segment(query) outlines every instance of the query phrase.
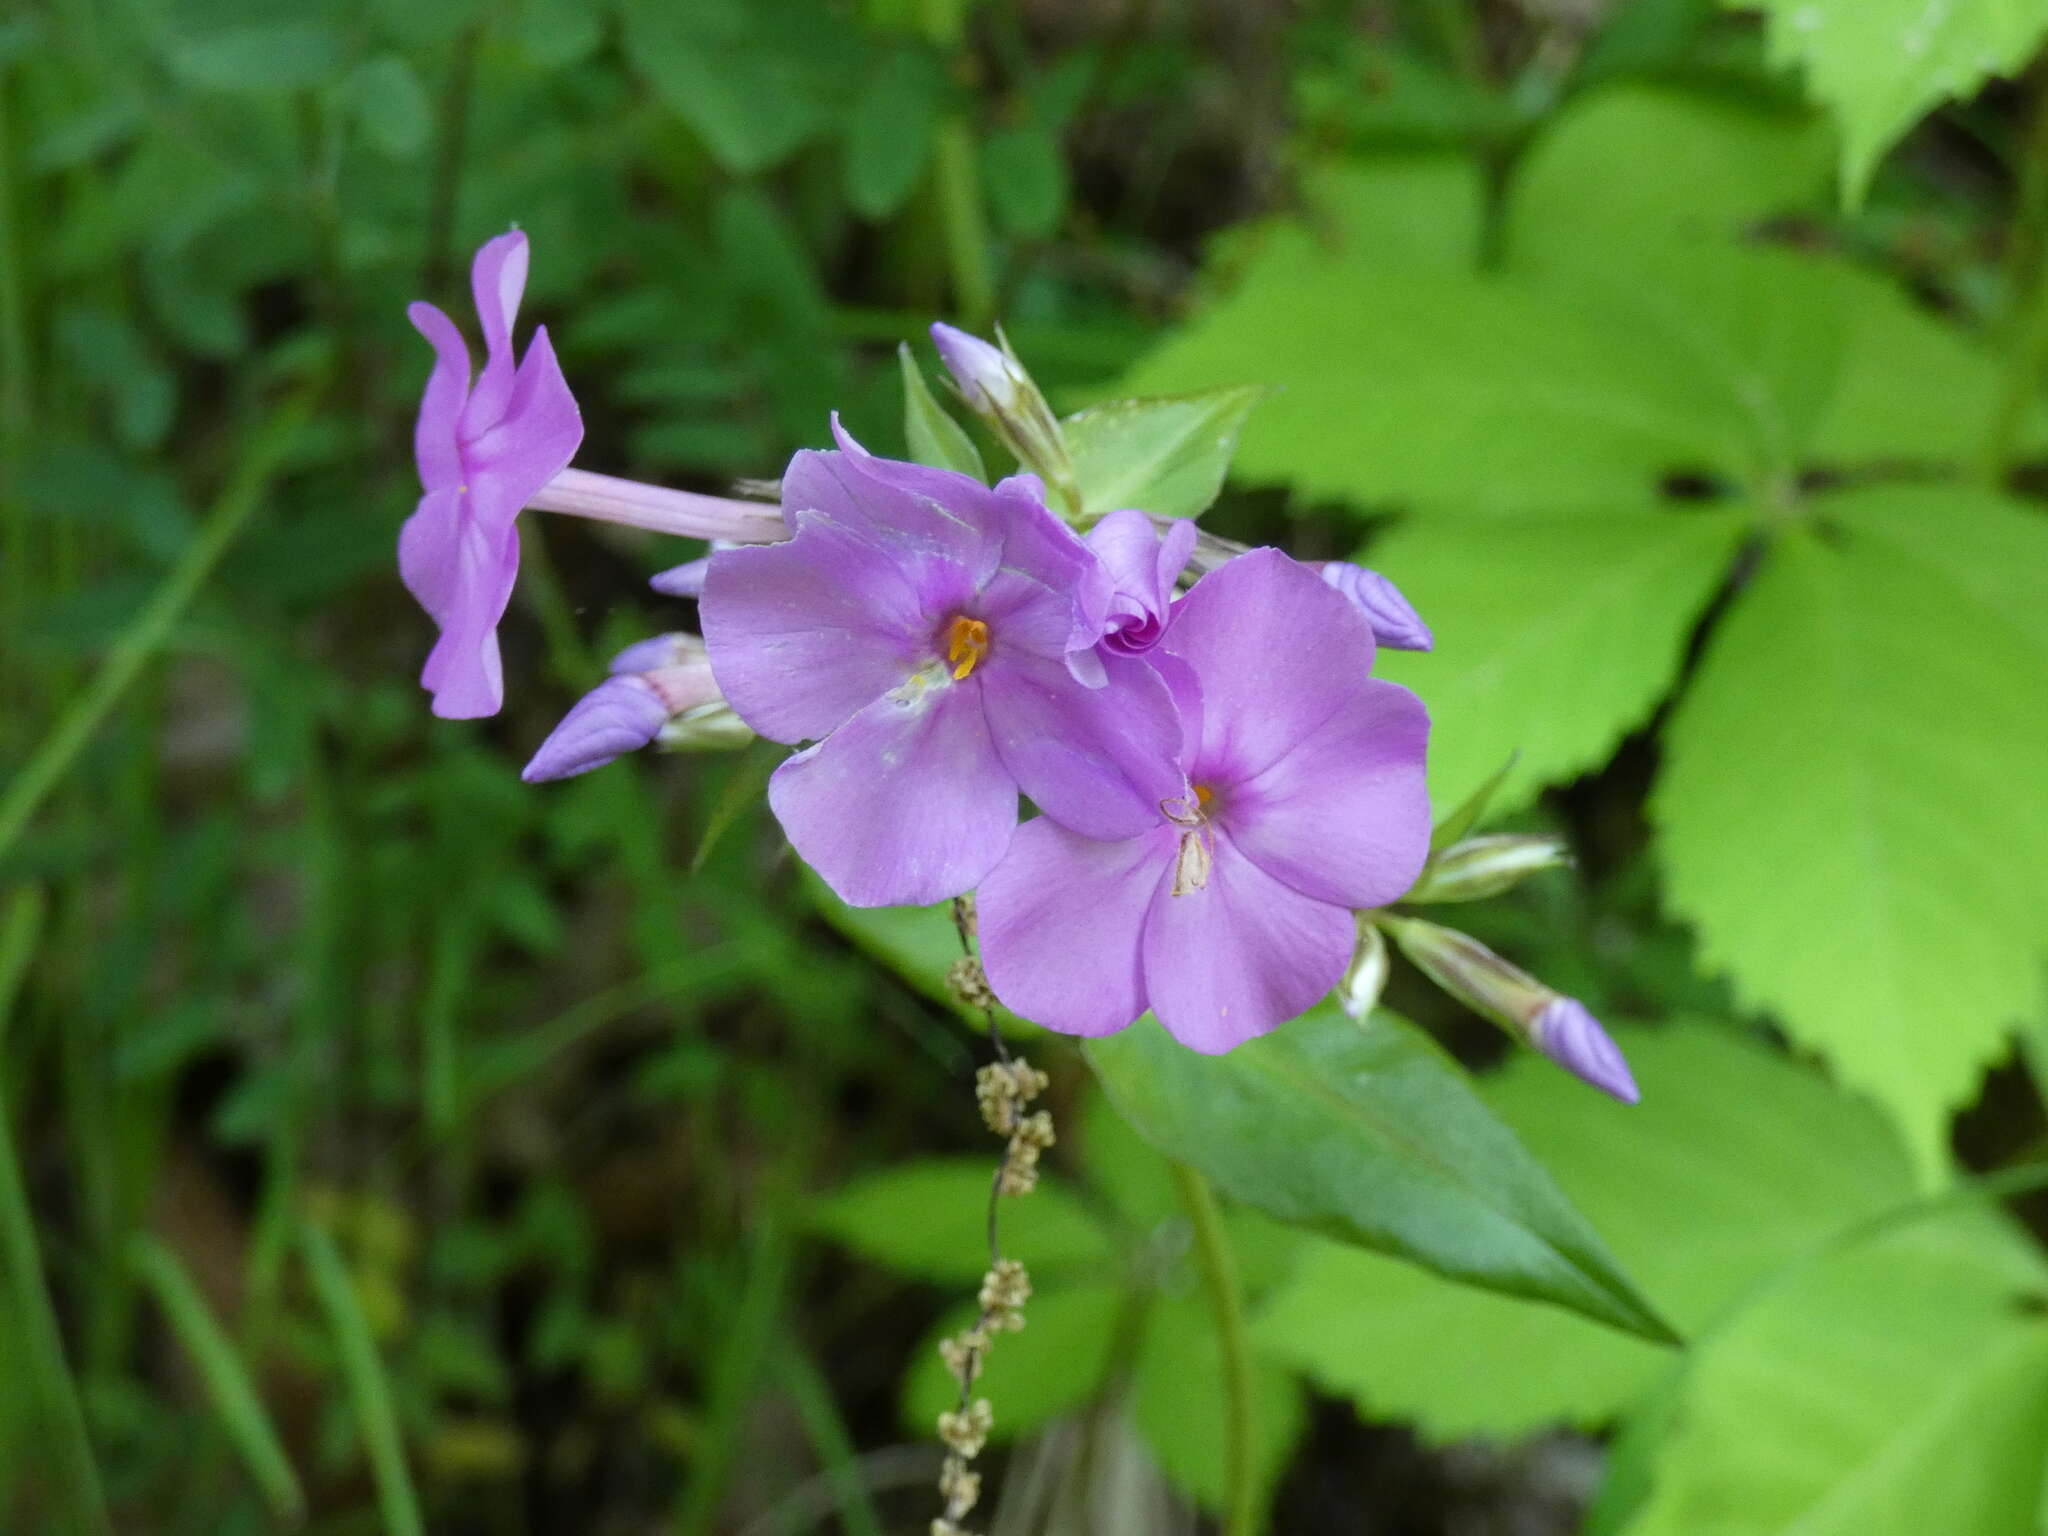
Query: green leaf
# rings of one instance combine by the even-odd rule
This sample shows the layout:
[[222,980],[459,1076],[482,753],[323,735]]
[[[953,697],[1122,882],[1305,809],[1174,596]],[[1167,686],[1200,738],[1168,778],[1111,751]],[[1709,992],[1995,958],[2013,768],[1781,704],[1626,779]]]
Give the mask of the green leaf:
[[[991,1438],[999,1442],[1012,1439],[1090,1401],[1104,1383],[1133,1316],[1130,1293],[1119,1286],[1070,1286],[1056,1283],[1035,1292],[1025,1308],[1023,1331],[998,1335],[973,1392],[990,1400],[996,1413]],[[971,1302],[950,1310],[916,1350],[904,1381],[903,1413],[905,1424],[922,1435],[930,1433],[938,1413],[956,1407],[959,1388],[938,1355],[938,1342],[974,1325],[978,1310]],[[1033,1267],[1028,1247],[1007,1244],[1005,1249]]]
[[[925,1159],[866,1176],[813,1204],[808,1223],[871,1260],[910,1276],[948,1283],[977,1282],[988,1267],[985,1211],[999,1147],[992,1145],[988,1158]],[[1031,1196],[1004,1199],[999,1213],[1004,1251],[1024,1257],[1034,1276],[1100,1270],[1109,1266],[1115,1251],[1104,1223],[1081,1200],[1050,1176],[1043,1176]]]
[[386,54],[361,64],[349,80],[350,92],[358,121],[367,140],[388,158],[399,161],[411,160],[425,147],[431,127],[431,109],[425,89],[409,63],[397,54]]
[[601,43],[603,13],[582,0],[520,0],[514,33],[521,50],[530,61],[545,69],[560,69],[586,59]]
[[904,431],[910,459],[920,464],[955,470],[986,482],[986,472],[978,450],[964,428],[936,400],[915,361],[909,343],[901,343],[898,350],[904,393]]
[[1046,239],[1056,232],[1067,208],[1068,189],[1066,165],[1057,137],[1040,123],[1029,123],[990,134],[982,144],[982,170],[990,206],[1000,226],[1008,233],[1030,239]]
[[1696,1350],[1655,1462],[1651,1493],[1627,1536],[1918,1536],[1937,1531],[1983,1536],[2036,1536],[2048,1423],[2048,1328],[2013,1307],[2019,1291],[2038,1292],[2044,1278],[2038,1254],[1989,1213],[1968,1210],[1886,1234],[1788,1276]]
[[845,154],[845,186],[848,203],[864,218],[877,222],[899,211],[915,189],[931,159],[944,82],[936,60],[923,49],[905,48],[893,52],[870,76],[855,101],[847,130]]
[[1195,517],[1212,505],[1220,489],[1245,421],[1267,392],[1257,386],[1219,389],[1182,397],[1119,400],[1092,406],[1066,418],[1062,424],[1082,495],[1084,516],[1093,518],[1121,508],[1136,508],[1158,516]]
[[[1832,144],[1812,116],[1767,109],[1725,96],[1631,82],[1595,91],[1552,121],[1518,167],[1505,242],[1513,264],[1528,270],[1629,264],[1680,242],[1729,243],[1767,215],[1811,204],[1824,185]],[[1645,165],[1645,145],[1655,145],[1654,165]]]
[[1842,124],[1841,182],[1846,201],[1859,201],[1881,156],[1905,130],[1938,102],[1971,96],[1988,76],[2013,73],[2029,58],[2048,23],[2048,13],[2032,0],[1728,0],[1731,5],[1766,12],[1769,52],[1775,63],[1802,67],[1810,94],[1832,108]]
[[[1548,1062],[1524,1053],[1480,1087],[1485,1098],[1611,1243],[1617,1256],[1680,1328],[1694,1335],[1760,1277],[1912,1194],[1912,1168],[1890,1124],[1869,1105],[1831,1089],[1818,1075],[1723,1027],[1686,1024],[1658,1029],[1614,1027],[1644,1095],[1634,1108],[1594,1095]],[[1669,1365],[1669,1354],[1557,1310],[1454,1286],[1380,1256],[1327,1244],[1312,1248],[1255,1323],[1258,1345],[1379,1418],[1413,1419],[1424,1436],[1443,1442],[1479,1434],[1514,1438],[1560,1422],[1594,1426],[1631,1405]]]
[[1382,651],[1375,671],[1416,690],[1432,710],[1430,784],[1438,805],[1454,805],[1518,753],[1496,805],[1507,810],[1543,785],[1599,766],[1624,734],[1648,718],[1676,675],[1692,628],[1729,564],[1742,525],[1732,514],[1708,511],[1479,519],[1413,519],[1370,548],[1368,562],[1394,580],[1435,631],[1437,645],[1429,654]]
[[[2039,523],[1999,502],[1963,490],[1926,490],[1902,504],[1897,491],[1846,493],[1815,504],[1833,535],[1795,528],[1780,539],[1722,624],[1669,729],[1664,772],[1653,798],[1672,905],[1699,925],[1703,962],[1731,974],[1749,1004],[1776,1014],[1795,1038],[1826,1053],[1848,1083],[1872,1093],[1899,1116],[1925,1169],[1944,1166],[1946,1110],[1970,1098],[1981,1068],[2000,1052],[2006,1028],[2038,1004],[2048,843],[2039,786],[2048,782],[2048,662],[2006,611],[1951,574],[1946,561],[1988,566],[2023,543],[2042,548]],[[1954,547],[1946,560],[1921,547],[1932,537]],[[1914,542],[1915,518],[1938,520]]]
[[1215,1058],[1180,1047],[1151,1019],[1087,1044],[1087,1055],[1121,1113],[1162,1153],[1200,1168],[1227,1194],[1286,1222],[1411,1260],[1461,1281],[1565,1306],[1613,1326],[1661,1341],[1674,1337],[1545,1172],[1477,1097],[1460,1070],[1410,1025],[1383,1014],[1364,1029],[1327,1004],[1272,1034]]
[[281,21],[222,27],[174,40],[168,61],[172,73],[188,86],[232,92],[282,93],[317,85],[338,73],[347,56],[341,39],[332,28],[315,22]]
[[[820,880],[806,870],[804,880],[820,917],[915,989],[947,1007],[979,1030],[983,1016],[959,1001],[946,982],[947,972],[963,955],[947,902],[925,907],[854,908],[840,901]],[[1037,1027],[998,1007],[997,1022],[1006,1035],[1043,1036]]]
[[[1189,1294],[1157,1303],[1146,1321],[1146,1343],[1135,1370],[1133,1416],[1159,1467],[1175,1485],[1211,1511],[1224,1508],[1226,1452],[1226,1410],[1222,1356],[1212,1317],[1202,1296]],[[1254,1359],[1251,1375],[1252,1478],[1261,1508],[1267,1504],[1308,1422],[1303,1392],[1290,1373]]]

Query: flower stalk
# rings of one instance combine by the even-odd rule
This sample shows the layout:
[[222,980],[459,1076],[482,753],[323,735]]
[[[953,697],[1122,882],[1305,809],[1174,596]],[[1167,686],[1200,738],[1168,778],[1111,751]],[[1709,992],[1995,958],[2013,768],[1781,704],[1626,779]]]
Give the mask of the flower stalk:
[[534,509],[583,517],[680,537],[715,539],[735,543],[773,543],[789,536],[779,509],[772,504],[682,491],[567,467],[553,476],[527,504]]

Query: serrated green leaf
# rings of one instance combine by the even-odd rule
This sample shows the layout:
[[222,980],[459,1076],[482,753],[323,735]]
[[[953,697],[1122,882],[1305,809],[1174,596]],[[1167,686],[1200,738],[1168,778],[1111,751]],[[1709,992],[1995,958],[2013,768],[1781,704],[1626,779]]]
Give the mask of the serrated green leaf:
[[1211,505],[1219,492],[1244,423],[1266,392],[1257,386],[1219,389],[1182,397],[1119,400],[1092,406],[1064,419],[1062,424],[1082,496],[1084,517],[1096,517],[1117,509],[1136,508],[1158,516],[1195,517]]
[[[904,1274],[947,1283],[976,1282],[987,1269],[986,1209],[995,1163],[994,1149],[988,1158],[925,1159],[868,1175],[813,1203],[808,1224],[876,1262]],[[1004,1250],[1025,1257],[1032,1273],[1049,1275],[1103,1270],[1115,1253],[1106,1225],[1082,1201],[1051,1176],[1043,1176],[1030,1198],[1005,1199],[999,1212]]]
[[1938,1531],[1979,1536],[2034,1536],[2048,1435],[2048,1328],[2014,1308],[2021,1290],[2037,1291],[2044,1279],[2038,1255],[1987,1212],[1965,1210],[1857,1245],[1788,1277],[1697,1349],[1674,1406],[1670,1432],[1656,1453],[1649,1497],[1627,1536],[1915,1536]]
[[2023,65],[2048,27],[2048,12],[2033,0],[1727,0],[1732,7],[1765,11],[1770,54],[1775,63],[1801,67],[1810,93],[1833,109],[1842,124],[1841,180],[1846,200],[1858,202],[1882,153],[1914,122],[1940,101],[1972,95],[1987,77],[2011,73]]
[[[1554,119],[1518,167],[1505,241],[1511,262],[1528,270],[1639,263],[1645,250],[1667,252],[1674,242],[1730,243],[1766,215],[1813,203],[1824,186],[1833,145],[1816,119],[1718,95],[1633,82],[1597,90]],[[1645,145],[1655,145],[1654,163],[1646,162]]]
[[1117,1035],[1088,1042],[1087,1055],[1120,1112],[1156,1149],[1204,1171],[1223,1192],[1278,1219],[1422,1264],[1454,1279],[1567,1307],[1620,1329],[1663,1341],[1674,1337],[1542,1168],[1480,1101],[1460,1070],[1411,1026],[1385,1014],[1363,1029],[1327,1004],[1273,1033],[1217,1058],[1175,1044],[1149,1017]]
[[1600,765],[1623,734],[1647,719],[1677,673],[1691,629],[1728,565],[1742,524],[1732,513],[1672,511],[1512,519],[1416,519],[1370,549],[1369,562],[1394,580],[1434,630],[1437,647],[1427,654],[1382,651],[1375,671],[1416,690],[1432,710],[1430,784],[1437,804],[1454,805],[1517,753],[1496,807],[1509,808],[1540,786]]
[[[1873,1094],[1898,1115],[1924,1168],[1944,1166],[1946,1111],[1967,1099],[2010,1024],[2037,1005],[2047,843],[2039,792],[2048,779],[2048,665],[2009,618],[1899,536],[1899,503],[1884,492],[1832,496],[1815,507],[1836,533],[1787,532],[1724,620],[1668,731],[1664,774],[1652,799],[1673,907],[1699,925],[1704,963],[1731,973],[1744,997],[1777,1015],[1794,1037],[1826,1053],[1846,1081]],[[1921,492],[1920,515],[1939,517],[1939,537],[1988,561],[2016,541],[2013,509],[1964,490]]]
[[[1657,1029],[1614,1027],[1644,1095],[1633,1108],[1591,1094],[1548,1062],[1525,1054],[1479,1086],[1485,1098],[1611,1243],[1618,1257],[1682,1329],[1693,1335],[1763,1275],[1912,1194],[1912,1169],[1890,1125],[1871,1106],[1829,1088],[1817,1075],[1723,1027],[1687,1024]],[[1255,1324],[1259,1346],[1379,1418],[1413,1419],[1424,1436],[1444,1442],[1474,1435],[1517,1437],[1556,1423],[1597,1424],[1630,1406],[1669,1366],[1669,1354],[1553,1309],[1437,1282],[1412,1268],[1360,1250],[1322,1244],[1307,1253]]]
[[[993,1404],[996,1413],[991,1438],[1001,1443],[1036,1428],[1055,1416],[1086,1403],[1105,1382],[1109,1365],[1133,1316],[1129,1291],[1117,1286],[1074,1286],[1056,1283],[1035,1292],[1025,1308],[1025,1329],[999,1335],[974,1390]],[[938,1342],[975,1324],[978,1309],[967,1303],[949,1311],[915,1351],[903,1385],[903,1422],[920,1434],[929,1434],[939,1412],[956,1407],[959,1389],[938,1355]],[[1012,1245],[1009,1251],[1031,1262],[1027,1248]]]
[[898,212],[916,188],[932,155],[944,81],[936,60],[923,49],[905,48],[893,52],[869,77],[855,101],[846,134],[844,169],[847,200],[857,213],[870,220],[882,220]]
[[968,434],[934,397],[907,343],[902,343],[898,350],[904,393],[904,430],[908,451],[914,462],[968,474],[986,483],[986,473],[980,454]]

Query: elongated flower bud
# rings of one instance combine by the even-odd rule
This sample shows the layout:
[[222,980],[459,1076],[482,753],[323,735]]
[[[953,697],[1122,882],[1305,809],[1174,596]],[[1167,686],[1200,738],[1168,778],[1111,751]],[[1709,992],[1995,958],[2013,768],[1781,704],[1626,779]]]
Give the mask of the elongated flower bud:
[[1563,840],[1543,835],[1497,835],[1468,839],[1448,849],[1432,861],[1414,887],[1402,900],[1414,903],[1442,903],[1478,900],[1508,891],[1531,874],[1570,863],[1569,854]]
[[1073,467],[1059,423],[1043,395],[1005,341],[1000,347],[943,323],[932,324],[931,336],[964,404],[984,421],[1024,469],[1037,473],[1059,497],[1070,516],[1079,513],[1079,501]]
[[1374,918],[1413,963],[1448,993],[1583,1080],[1624,1103],[1636,1104],[1639,1094],[1622,1053],[1593,1016],[1578,1001],[1561,995],[1467,934],[1419,919],[1381,913]]
[[611,676],[577,702],[541,746],[521,775],[529,783],[579,775],[667,736],[673,724],[725,707],[698,636],[674,633],[635,643],[613,659]]
[[1326,583],[1343,594],[1367,616],[1379,644],[1390,648],[1417,651],[1430,651],[1434,646],[1433,632],[1391,580],[1377,572],[1351,562],[1331,561],[1322,563],[1321,574]]
[[1384,939],[1377,925],[1369,919],[1361,918],[1358,927],[1358,941],[1351,961],[1336,991],[1337,1001],[1347,1016],[1363,1025],[1377,1006],[1388,974],[1389,960]]

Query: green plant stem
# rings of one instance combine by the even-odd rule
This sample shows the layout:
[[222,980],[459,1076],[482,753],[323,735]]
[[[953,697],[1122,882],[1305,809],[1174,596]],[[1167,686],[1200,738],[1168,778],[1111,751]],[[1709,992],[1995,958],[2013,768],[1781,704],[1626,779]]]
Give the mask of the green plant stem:
[[963,327],[972,331],[984,331],[995,316],[995,295],[981,195],[980,179],[972,133],[964,117],[950,116],[941,124],[936,138],[934,173],[956,308]]
[[[75,1381],[67,1360],[57,1318],[47,1287],[31,1206],[16,1157],[5,1082],[0,1078],[0,1248],[13,1294],[9,1330],[31,1362],[29,1373],[53,1438],[50,1451],[69,1506],[68,1528],[80,1532],[110,1532],[102,1486]],[[26,970],[43,918],[41,891],[25,887],[14,894],[0,928],[0,1066],[12,1058],[4,1046],[4,1030],[14,997]]]
[[116,639],[100,671],[66,711],[0,797],[0,863],[41,804],[162,644],[183,612],[262,499],[270,481],[311,412],[310,395],[302,395],[280,408],[254,433],[230,481],[209,512],[202,529],[131,624]]
[[1222,1357],[1226,1438],[1224,1477],[1225,1536],[1258,1536],[1259,1516],[1252,1474],[1252,1414],[1250,1357],[1240,1282],[1216,1198],[1206,1178],[1192,1167],[1176,1162],[1171,1165],[1177,1190],[1193,1231],[1196,1256],[1213,1312]]
[[2031,128],[2027,137],[2004,265],[2009,305],[2013,306],[2007,333],[2007,368],[1980,465],[1981,478],[1994,488],[2003,485],[2018,456],[2030,411],[2037,401],[2044,367],[2048,367],[2048,75],[2037,71]]

